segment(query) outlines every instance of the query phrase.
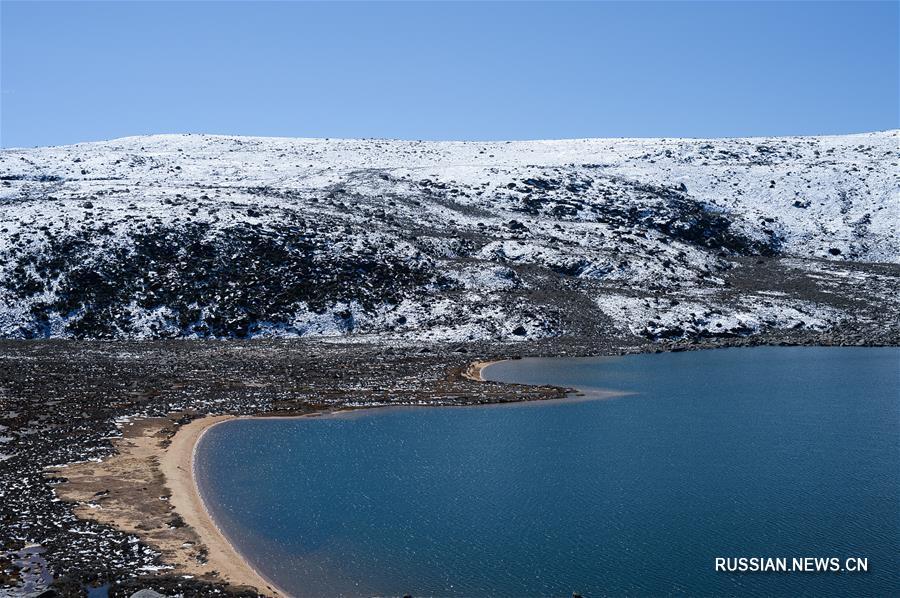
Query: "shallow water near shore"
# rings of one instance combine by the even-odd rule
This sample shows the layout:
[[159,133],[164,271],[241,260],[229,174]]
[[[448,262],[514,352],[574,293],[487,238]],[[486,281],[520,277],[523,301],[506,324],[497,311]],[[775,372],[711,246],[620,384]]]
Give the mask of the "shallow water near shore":
[[[198,484],[215,521],[256,569],[284,589],[299,596],[401,594],[445,596],[656,595],[895,595],[900,592],[900,348],[806,348],[768,347],[590,359],[527,359],[493,364],[483,372],[487,379],[629,393],[600,400],[535,403],[527,407],[378,409],[348,417],[231,420],[209,429],[198,444],[195,465]],[[867,557],[868,573],[716,573],[715,557]]]

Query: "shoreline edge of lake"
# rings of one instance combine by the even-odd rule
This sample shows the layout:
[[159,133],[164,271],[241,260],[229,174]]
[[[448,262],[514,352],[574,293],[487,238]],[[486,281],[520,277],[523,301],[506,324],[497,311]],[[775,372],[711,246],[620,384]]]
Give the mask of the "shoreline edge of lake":
[[171,493],[170,503],[186,524],[196,532],[207,549],[208,564],[219,573],[223,581],[236,586],[252,586],[261,593],[275,597],[286,596],[283,592],[253,568],[219,528],[206,506],[197,483],[194,465],[197,447],[204,434],[214,426],[237,417],[232,415],[218,415],[199,418],[181,427],[171,439],[171,443],[160,456],[160,469],[166,480],[166,484]]
[[[91,519],[137,536],[160,553],[161,570],[173,567],[171,573],[185,578],[194,576],[209,582],[226,584],[237,590],[253,588],[264,595],[279,597],[288,596],[252,567],[218,527],[203,501],[195,476],[194,461],[197,447],[205,432],[217,424],[238,419],[317,417],[343,415],[357,411],[379,410],[392,407],[374,407],[315,411],[299,414],[234,414],[200,415],[193,411],[172,413],[164,417],[138,417],[119,424],[123,436],[111,440],[116,452],[100,461],[76,462],[44,469],[49,478],[65,476],[68,480],[56,486],[57,495],[64,500],[77,503],[72,509],[80,518]],[[456,377],[485,383],[484,370],[489,366],[509,359],[474,361],[456,370]],[[193,542],[204,552],[204,560],[194,559],[196,551],[184,545]],[[184,521],[160,533],[156,528],[166,528],[173,516]],[[542,402],[549,399],[529,398],[521,402]],[[110,504],[116,500],[131,503],[126,506]],[[149,510],[166,508],[164,516]],[[139,487],[151,483],[158,485],[148,489]],[[186,542],[186,534],[194,536]]]

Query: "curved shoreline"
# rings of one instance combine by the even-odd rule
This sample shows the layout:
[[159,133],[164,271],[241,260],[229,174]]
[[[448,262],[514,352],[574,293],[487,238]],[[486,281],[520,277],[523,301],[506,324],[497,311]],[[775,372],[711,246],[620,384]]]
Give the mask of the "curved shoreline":
[[221,580],[229,584],[239,586],[252,586],[261,594],[276,597],[289,595],[255,570],[216,524],[203,499],[196,481],[195,470],[195,459],[197,447],[203,435],[214,426],[238,417],[233,415],[204,416],[182,426],[173,437],[170,444],[160,456],[160,469],[165,477],[167,486],[171,493],[170,502],[180,516],[197,534],[208,550],[207,563],[217,571]]
[[[224,422],[245,419],[283,419],[345,416],[359,412],[381,411],[392,407],[377,407],[345,409],[286,416],[246,415],[204,415],[178,427],[167,446],[157,448],[158,466],[170,495],[169,504],[195,534],[206,549],[206,560],[201,569],[194,571],[192,567],[183,561],[179,564],[189,573],[205,576],[214,571],[221,582],[234,587],[252,587],[261,595],[276,598],[285,598],[291,595],[254,568],[216,522],[204,500],[196,479],[196,457],[199,444],[206,432]],[[482,373],[488,367],[509,359],[496,359],[472,362],[461,373],[461,377],[477,382],[487,382]],[[489,405],[472,405],[476,407],[485,407]],[[446,406],[456,408],[461,406]]]
[[[188,526],[193,529],[207,549],[207,564],[219,573],[220,579],[227,584],[237,586],[252,586],[261,594],[277,598],[291,596],[254,568],[236,546],[219,527],[207,506],[197,483],[196,472],[196,453],[200,442],[207,431],[219,424],[240,419],[257,419],[261,417],[228,415],[206,415],[179,427],[170,444],[159,455],[159,466],[171,494],[170,503]],[[506,360],[473,361],[462,373],[462,377],[478,382],[486,382],[481,372],[489,366]],[[318,413],[292,417],[323,416]]]
[[484,382],[488,381],[483,377],[483,371],[490,366],[504,361],[508,361],[508,359],[498,359],[494,360],[476,361],[470,363],[462,373],[462,377],[478,382]]

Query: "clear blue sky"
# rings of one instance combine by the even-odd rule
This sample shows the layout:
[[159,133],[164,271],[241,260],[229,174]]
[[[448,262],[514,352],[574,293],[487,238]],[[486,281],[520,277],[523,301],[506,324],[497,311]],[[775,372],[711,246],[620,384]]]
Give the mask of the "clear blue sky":
[[380,137],[422,139],[513,139],[606,136],[724,136],[845,133],[899,128],[898,3],[855,2],[579,3],[465,3],[21,2],[2,0],[2,104],[0,142],[5,147],[61,144],[139,134],[178,132],[326,137]]

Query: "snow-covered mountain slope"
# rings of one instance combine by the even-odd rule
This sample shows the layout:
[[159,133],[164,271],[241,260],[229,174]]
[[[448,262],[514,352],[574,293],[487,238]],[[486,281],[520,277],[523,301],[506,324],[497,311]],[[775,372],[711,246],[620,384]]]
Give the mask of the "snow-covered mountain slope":
[[139,337],[369,334],[396,341],[518,339],[565,335],[633,334],[653,338],[748,334],[774,328],[826,329],[850,318],[877,321],[898,312],[893,292],[900,258],[900,131],[848,136],[706,140],[606,139],[518,142],[435,142],[254,138],[199,135],[161,135],[47,148],[2,150],[0,158],[0,337]]

